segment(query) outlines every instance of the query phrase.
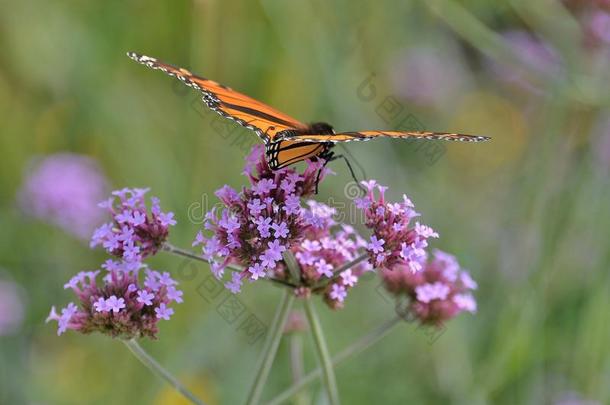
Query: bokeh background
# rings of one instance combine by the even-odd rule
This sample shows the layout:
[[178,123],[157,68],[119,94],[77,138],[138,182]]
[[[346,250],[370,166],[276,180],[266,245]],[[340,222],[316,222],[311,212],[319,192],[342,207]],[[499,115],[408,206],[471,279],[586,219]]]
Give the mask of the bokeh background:
[[[76,271],[94,269],[106,258],[101,250],[90,250],[85,236],[92,222],[103,221],[78,201],[96,198],[113,188],[147,186],[179,220],[169,239],[176,245],[188,247],[200,225],[203,206],[216,201],[211,192],[225,184],[239,187],[244,155],[257,138],[236,126],[218,127],[215,116],[203,109],[196,93],[127,59],[125,52],[132,49],[183,66],[263,100],[302,120],[331,122],[340,130],[398,128],[445,130],[493,136],[493,142],[474,145],[380,141],[346,146],[359,174],[389,185],[392,198],[409,194],[426,221],[442,235],[432,246],[454,253],[478,281],[478,314],[457,317],[434,339],[411,324],[401,325],[376,346],[336,369],[344,404],[392,403],[437,404],[610,404],[610,212],[610,116],[610,3],[605,0],[472,2],[446,0],[354,2],[350,1],[148,1],[96,2],[27,0],[0,4],[0,196],[0,404],[178,404],[185,403],[136,361],[121,343],[100,335],[85,336],[70,331],[58,338],[55,325],[43,323],[52,304],[62,306],[74,297],[61,287]],[[209,272],[205,265],[186,271],[184,261],[161,254],[151,260],[157,268],[174,272],[185,292],[185,303],[177,306],[175,318],[162,325],[158,341],[142,343],[164,365],[210,403],[241,403],[250,385],[262,340],[252,341],[218,312],[219,300],[203,294],[200,285]],[[332,353],[393,316],[393,309],[370,279],[350,293],[345,309],[334,313],[318,302]],[[280,291],[269,284],[255,283],[238,296],[248,312],[269,325]],[[290,385],[289,340],[283,341],[264,397],[268,399]],[[338,174],[322,184],[319,199],[349,206],[344,187],[351,177],[339,161],[331,166]],[[316,366],[309,339],[303,335],[308,370]],[[309,389],[310,400],[320,403],[320,386]]]

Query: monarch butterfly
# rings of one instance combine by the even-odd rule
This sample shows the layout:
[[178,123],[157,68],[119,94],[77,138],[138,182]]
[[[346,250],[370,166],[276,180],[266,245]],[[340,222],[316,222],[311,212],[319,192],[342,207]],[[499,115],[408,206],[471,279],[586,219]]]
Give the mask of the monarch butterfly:
[[174,67],[155,58],[128,51],[128,56],[135,61],[156,70],[160,70],[171,76],[175,77],[187,85],[200,91],[204,102],[210,109],[227,118],[235,121],[239,124],[254,131],[264,142],[266,149],[266,158],[271,169],[276,170],[307,159],[316,158],[325,160],[325,164],[334,159],[344,158],[353,177],[355,177],[349,162],[342,156],[335,156],[331,149],[338,142],[363,141],[382,137],[397,138],[417,138],[429,140],[446,140],[468,142],[479,142],[489,140],[488,137],[439,132],[419,131],[371,131],[335,132],[332,126],[326,123],[320,122],[307,125],[263,103],[231,89],[214,81],[198,76],[183,68]]

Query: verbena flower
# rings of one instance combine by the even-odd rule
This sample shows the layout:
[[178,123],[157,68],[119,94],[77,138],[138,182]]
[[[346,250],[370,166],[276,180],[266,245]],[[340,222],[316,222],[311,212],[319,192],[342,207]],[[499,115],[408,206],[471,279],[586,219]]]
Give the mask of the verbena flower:
[[390,203],[386,201],[384,195],[387,188],[378,184],[373,180],[362,182],[367,191],[365,197],[355,199],[355,205],[364,212],[365,225],[374,232],[366,246],[370,256],[370,263],[375,267],[382,269],[392,269],[399,265],[408,267],[412,272],[420,271],[425,258],[428,238],[437,238],[438,234],[429,227],[418,222],[413,223],[413,219],[421,215],[414,211],[414,206],[407,196],[403,194],[403,201],[398,203]]
[[476,301],[471,292],[478,286],[466,270],[461,269],[455,257],[437,249],[430,260],[424,260],[422,270],[415,273],[407,266],[403,265],[396,266],[391,270],[385,270],[380,273],[385,287],[389,292],[399,297],[404,296],[408,297],[407,310],[409,314],[424,324],[430,324],[439,325],[443,322],[448,320],[463,312],[475,313],[477,309]]
[[[57,313],[54,306],[46,322],[53,320],[58,322],[58,336],[70,329],[86,334],[96,331],[108,335],[127,339],[141,337],[155,338],[158,331],[157,325],[160,319],[169,320],[174,311],[168,306],[173,302],[182,303],[182,292],[176,288],[178,283],[166,272],[162,273],[150,269],[143,264],[134,269],[132,262],[116,261],[108,259],[102,266],[103,270],[80,272],[64,285],[64,289],[72,289],[78,298],[79,306],[71,302]],[[104,277],[98,277],[103,271]]]
[[358,235],[352,226],[338,224],[333,218],[337,213],[335,209],[324,204],[309,200],[307,204],[309,209],[302,209],[305,217],[316,218],[314,224],[306,227],[302,241],[294,245],[292,250],[300,266],[302,285],[312,287],[313,292],[322,294],[327,304],[331,307],[336,309],[342,307],[349,290],[355,286],[361,274],[373,269],[367,261],[363,261],[350,268],[338,273],[332,271],[354,260],[365,251],[366,241]]
[[125,188],[113,192],[111,197],[97,205],[105,209],[112,215],[112,222],[104,224],[95,230],[90,243],[91,247],[102,245],[108,253],[123,259],[127,266],[138,268],[142,259],[157,252],[162,246],[168,237],[169,227],[175,225],[174,214],[170,212],[162,212],[159,203],[159,198],[151,197],[151,209],[146,208],[145,196],[149,189],[134,188],[134,189]]
[[[411,202],[405,195],[400,203],[386,203],[384,196],[385,188],[374,181],[362,182],[367,190],[366,196],[356,200],[356,205],[364,211],[365,225],[373,231],[369,241],[364,240],[351,226],[337,223],[334,219],[336,209],[309,199],[302,204],[302,199],[313,193],[318,172],[323,166],[321,162],[308,162],[304,173],[299,175],[293,167],[271,172],[265,160],[262,147],[255,147],[248,158],[245,172],[251,183],[239,192],[226,185],[215,193],[224,205],[207,213],[203,231],[197,234],[193,246],[201,245],[205,259],[210,260],[212,273],[219,279],[224,279],[226,288],[235,294],[241,290],[244,278],[252,282],[269,277],[293,287],[296,295],[306,297],[315,294],[321,295],[331,308],[341,308],[350,289],[356,285],[360,276],[375,267],[385,270],[406,267],[413,273],[421,271],[426,261],[427,240],[439,236],[432,229],[413,220],[418,216]],[[291,274],[284,261],[284,254],[289,251],[295,256],[298,267],[298,275]],[[446,292],[433,290],[433,286],[422,290],[422,299],[440,296]],[[228,267],[233,271],[229,277],[224,274]],[[353,261],[357,261],[350,268],[344,266]]]
[[24,305],[22,297],[20,293],[20,287],[16,284],[10,281],[0,280],[0,336],[12,334],[18,330],[23,320],[24,314]]
[[292,248],[304,238],[306,231],[320,221],[318,217],[302,208],[301,199],[314,193],[319,171],[322,180],[327,172],[321,161],[307,161],[305,171],[299,174],[293,167],[272,171],[264,158],[264,148],[257,144],[248,157],[244,173],[248,178],[251,185],[238,192],[227,185],[216,191],[216,196],[221,200],[223,207],[219,209],[213,209],[205,215],[205,233],[199,232],[192,246],[202,245],[204,257],[210,261],[214,275],[219,279],[223,278],[227,266],[239,266],[244,270],[232,274],[225,286],[235,293],[239,292],[244,279],[255,281],[281,270],[284,251]]
[[66,153],[60,153],[54,155],[50,155],[32,165],[18,194],[18,201],[21,208],[26,214],[51,223],[80,238],[86,239],[94,228],[103,221],[103,214],[95,207],[96,203],[102,199],[107,191],[107,181],[94,159],[81,155]]

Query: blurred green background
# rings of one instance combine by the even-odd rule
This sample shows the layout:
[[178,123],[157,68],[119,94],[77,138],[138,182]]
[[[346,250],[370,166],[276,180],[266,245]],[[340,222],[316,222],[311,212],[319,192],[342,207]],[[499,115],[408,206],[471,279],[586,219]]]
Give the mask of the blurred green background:
[[[33,160],[61,151],[83,154],[96,159],[112,187],[148,187],[179,220],[169,239],[176,245],[188,248],[198,229],[198,205],[216,201],[211,193],[225,183],[239,188],[244,155],[256,137],[243,129],[217,130],[215,114],[205,111],[194,92],[129,60],[124,53],[131,49],[188,68],[275,106],[303,121],[329,121],[341,130],[419,127],[492,136],[494,141],[478,145],[445,144],[434,146],[385,140],[346,146],[360,173],[390,186],[390,195],[397,199],[406,192],[441,237],[431,245],[455,254],[479,283],[477,315],[459,315],[434,342],[412,324],[401,325],[376,346],[336,370],[344,404],[574,404],[610,403],[609,171],[610,167],[609,75],[610,33],[607,1],[557,1],[459,2],[446,0],[357,2],[351,1],[119,1],[99,2],[26,0],[0,3],[0,160],[0,279],[18,285],[26,314],[18,329],[0,337],[0,404],[179,404],[184,403],[137,362],[119,342],[100,335],[84,336],[71,331],[57,338],[55,325],[43,323],[52,304],[63,306],[74,296],[61,287],[77,271],[95,268],[105,259],[103,252],[53,225],[33,219],[16,198]],[[202,295],[200,285],[209,273],[205,265],[185,272],[182,260],[161,254],[151,260],[156,267],[177,274],[186,295],[171,322],[161,324],[160,340],[142,344],[208,403],[240,404],[250,386],[262,340],[250,344],[246,335],[224,320],[217,309],[220,301]],[[333,313],[318,303],[332,353],[393,316],[393,307],[377,292],[378,281],[368,279],[349,295],[345,309]],[[247,311],[269,325],[280,291],[269,284],[256,283],[239,295]],[[287,341],[283,341],[264,397],[269,399],[291,384]],[[343,188],[351,176],[339,161],[331,166],[338,174],[321,185],[320,200],[349,204]],[[305,334],[308,368],[315,367],[315,355]],[[318,402],[321,388],[316,385],[308,393]]]

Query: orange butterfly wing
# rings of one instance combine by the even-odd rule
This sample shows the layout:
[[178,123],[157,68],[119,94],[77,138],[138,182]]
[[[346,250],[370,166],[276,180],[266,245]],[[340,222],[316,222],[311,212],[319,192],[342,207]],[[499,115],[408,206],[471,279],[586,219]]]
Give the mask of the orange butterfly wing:
[[377,138],[383,137],[407,139],[444,140],[466,142],[480,142],[489,140],[489,137],[468,135],[452,133],[421,131],[357,131],[353,132],[346,132],[322,135],[318,134],[303,134],[287,133],[282,139],[306,142],[329,142],[334,143],[339,142],[362,141],[366,141]]
[[267,146],[267,159],[270,165],[274,169],[281,168],[306,159],[318,156],[323,155],[328,151],[330,143],[357,141],[365,141],[381,137],[408,139],[443,140],[470,142],[481,142],[491,139],[483,136],[476,136],[452,133],[421,131],[370,131],[346,132],[331,134],[310,134],[287,131],[279,136],[275,141]]
[[170,65],[151,57],[128,52],[128,56],[135,61],[156,70],[160,70],[169,75],[177,78],[187,85],[198,90],[203,93],[203,100],[209,108],[223,116],[233,120],[243,126],[256,132],[266,145],[271,142],[284,131],[295,130],[304,130],[307,126],[293,118],[259,101],[231,89],[216,82],[193,74],[188,70]]
[[420,131],[362,131],[331,134],[307,134],[308,126],[289,116],[259,101],[231,89],[216,82],[193,74],[188,70],[170,65],[151,57],[130,52],[128,56],[137,62],[175,77],[187,85],[200,91],[203,95],[203,100],[210,109],[256,132],[266,145],[268,161],[273,169],[281,168],[306,159],[326,155],[330,147],[329,143],[356,141],[364,141],[381,137],[436,140],[446,140],[468,142],[479,142],[491,139],[483,136],[475,136],[451,133]]

